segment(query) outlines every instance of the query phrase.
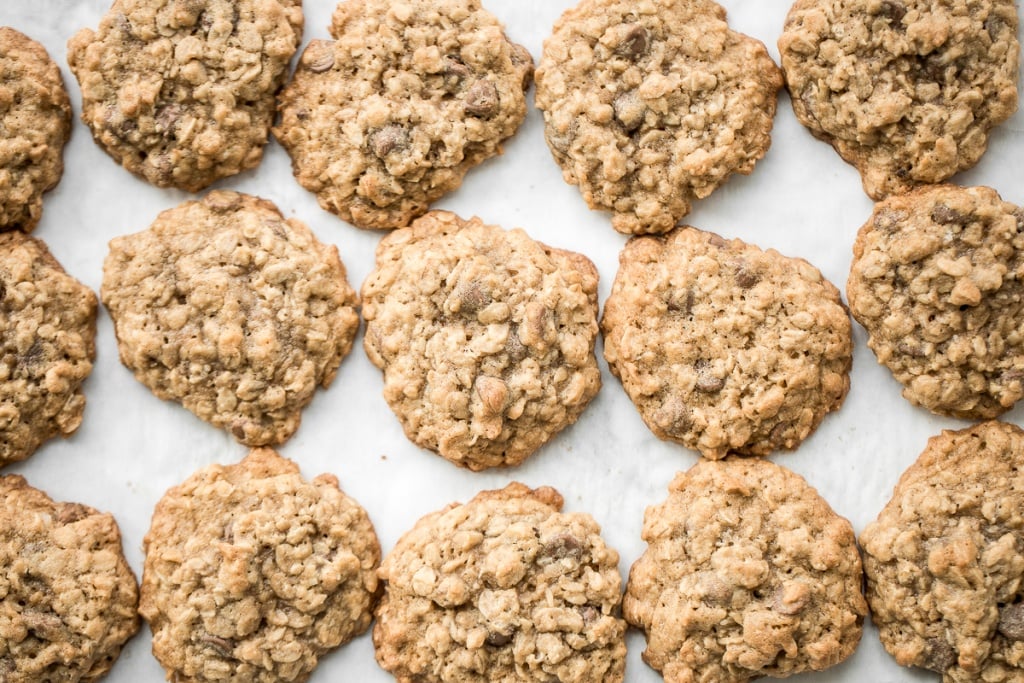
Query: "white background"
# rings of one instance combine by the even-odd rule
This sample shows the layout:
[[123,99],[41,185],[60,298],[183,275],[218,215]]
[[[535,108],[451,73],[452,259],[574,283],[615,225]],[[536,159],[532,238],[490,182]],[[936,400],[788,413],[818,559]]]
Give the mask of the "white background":
[[[331,387],[315,396],[296,435],[280,449],[310,477],[329,470],[371,514],[385,553],[422,514],[516,479],[533,486],[553,485],[564,494],[567,510],[590,512],[602,526],[607,542],[620,552],[623,577],[644,548],[639,538],[644,508],[663,499],[673,474],[696,463],[696,453],[653,437],[601,359],[604,387],[580,420],[518,468],[480,473],[464,471],[408,442],[381,396],[381,376],[362,352],[361,335]],[[138,574],[143,560],[141,545],[153,507],[164,491],[207,463],[238,461],[247,451],[228,435],[198,420],[178,405],[154,398],[119,362],[110,318],[101,308],[98,323],[98,357],[86,387],[87,405],[81,429],[70,439],[47,442],[28,462],[8,467],[3,473],[20,473],[58,500],[79,501],[113,513],[121,525],[127,558]],[[781,94],[771,149],[750,177],[736,177],[693,209],[687,223],[808,259],[844,290],[854,236],[872,210],[856,172],[796,122],[786,95]],[[88,129],[77,120],[81,93],[66,64],[66,42],[80,27],[96,27],[109,0],[0,0],[0,24],[13,26],[44,44],[61,68],[77,115],[61,184],[45,198],[43,218],[36,231],[69,272],[98,292],[109,239],[146,228],[158,213],[191,197],[187,193],[153,188],[117,166],[92,141]],[[866,347],[863,330],[855,325],[856,349],[851,391],[846,401],[796,453],[778,453],[771,459],[802,474],[860,533],[888,499],[899,474],[915,460],[929,436],[967,423],[934,416],[902,400],[899,387]],[[599,267],[601,302],[607,297],[625,238],[613,231],[607,215],[587,209],[576,188],[565,184],[547,149],[531,92],[529,117],[502,155],[471,171],[463,187],[435,205],[507,227],[520,226],[545,243],[586,253]],[[313,197],[294,182],[286,153],[272,140],[260,168],[214,185],[264,196],[311,226],[320,239],[337,244],[356,289],[371,270],[378,233],[360,231],[319,208]],[[976,168],[953,179],[962,184],[987,184],[1018,205],[1024,202],[1024,114],[1019,113],[993,134],[989,151]],[[903,670],[882,650],[875,628],[868,626],[856,655],[835,669],[799,678],[807,683],[937,680],[937,675]],[[487,7],[506,23],[509,37],[526,45],[536,60],[556,18],[573,0],[489,0]],[[724,0],[732,26],[763,41],[777,61],[776,44],[789,4],[786,0]],[[325,658],[310,680],[382,682],[394,680],[376,666],[368,633]],[[112,683],[163,681],[163,672],[150,653],[150,634],[144,625],[107,678]],[[325,38],[334,4],[329,0],[305,0],[305,39]],[[642,635],[631,630],[626,680],[643,683],[662,680],[641,661]],[[1020,407],[1003,418],[1021,424],[1024,413]]]

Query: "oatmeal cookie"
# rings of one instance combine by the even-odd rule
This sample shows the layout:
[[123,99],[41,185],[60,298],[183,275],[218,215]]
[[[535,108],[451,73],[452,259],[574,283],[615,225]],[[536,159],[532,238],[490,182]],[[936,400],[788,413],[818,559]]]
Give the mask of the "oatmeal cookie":
[[0,147],[0,230],[14,230],[31,231],[39,221],[42,210],[42,194],[56,186],[63,172],[63,148],[69,137],[71,128],[71,108],[59,69],[40,44],[12,28],[0,26]]
[[719,461],[702,461],[672,481],[667,500],[646,510],[642,534],[649,548],[631,569],[622,608],[628,622],[646,631],[647,645],[643,660],[662,673],[667,683],[702,681],[739,683],[764,676],[779,678],[806,671],[819,671],[844,661],[858,645],[867,608],[862,592],[862,568],[851,524],[835,512],[802,477],[766,460],[730,458]]
[[190,201],[160,214],[149,230],[113,239],[105,262],[101,296],[113,319],[122,362],[160,398],[178,401],[201,419],[231,432],[238,441],[251,446],[282,443],[298,428],[302,409],[312,400],[315,388],[329,386],[343,357],[350,351],[358,326],[357,295],[349,285],[336,247],[320,243],[309,229],[296,219],[285,219],[270,201],[229,191],[213,191],[200,201]]
[[377,592],[380,545],[365,510],[339,489],[337,477],[324,473],[310,482],[301,477],[298,466],[268,448],[258,448],[235,466],[207,466],[167,492],[157,505],[144,545],[146,554],[139,611],[153,630],[153,653],[176,683],[199,683],[228,680],[255,683],[301,682],[307,680],[321,656],[368,629]]
[[943,683],[1009,683],[1024,680],[1024,471],[1024,433],[1016,426],[992,420],[960,431],[945,431],[931,439],[918,460],[902,475],[889,503],[861,535],[872,620],[879,628],[882,643],[901,665],[921,667],[942,674]]
[[964,418],[991,418],[1007,411],[1024,393],[1024,209],[1002,201],[993,189],[982,187],[965,188],[947,185],[921,189],[880,202],[857,236],[847,290],[852,314],[869,332],[868,346],[904,387],[903,395],[913,403],[940,414]]
[[198,191],[219,179],[258,166],[275,112],[275,95],[285,80],[289,61],[300,45],[303,19],[300,0],[115,0],[96,31],[84,28],[68,42],[68,62],[80,85],[83,101],[82,120],[89,126],[97,143],[122,166],[156,186]]
[[298,183],[315,194],[322,207],[359,227],[373,229],[404,227],[444,194],[458,188],[468,170],[500,152],[502,142],[516,131],[526,115],[525,92],[532,75],[532,60],[526,49],[508,40],[499,21],[476,0],[346,0],[337,5],[330,30],[335,41],[314,40],[304,51],[294,77],[280,98],[281,121],[273,133],[290,154]]
[[15,231],[0,234],[0,466],[29,457],[45,441],[54,436],[69,436],[80,427],[85,405],[82,384],[92,370],[95,348],[97,299],[93,292],[64,271],[42,241]]
[[633,237],[620,256],[620,266],[602,317],[605,358],[651,430],[660,438],[674,440],[714,460],[731,453],[763,455],[780,448],[794,449],[815,429],[828,412],[839,409],[847,393],[852,359],[851,323],[837,289],[808,262],[685,226],[663,236]]
[[46,494],[28,485],[20,475],[0,476],[0,679],[6,683],[91,683],[104,677],[114,664],[124,644],[139,630],[137,581],[123,555],[119,529],[113,517],[81,504],[53,502]]
[[860,172],[866,193],[876,200],[925,184],[937,183],[975,165],[986,149],[990,129],[1009,118],[1017,108],[1018,53],[1017,10],[1012,0],[798,0],[789,12],[779,44],[783,68],[796,117],[817,137],[825,141]]
[[377,248],[377,266],[362,285],[363,314],[368,324],[363,344],[371,361],[384,371],[384,395],[411,441],[469,469],[516,465],[577,418],[600,388],[600,374],[593,351],[597,332],[597,270],[585,256],[536,243],[520,229],[507,231],[474,218],[466,221],[448,212],[433,211],[412,224],[385,237]]
[[536,105],[544,112],[546,140],[568,183],[578,185],[589,207],[611,211],[613,228],[624,233],[665,233],[690,211],[692,200],[707,197],[733,173],[749,174],[767,150],[782,76],[761,42],[727,28],[725,9],[710,0],[583,0],[555,23],[553,35],[545,41],[542,59],[536,73]]
[[620,585],[618,554],[603,543],[597,523],[587,514],[560,512],[564,499],[549,486],[533,490],[514,482],[502,490],[482,492],[466,504],[453,504],[418,521],[414,528],[401,537],[378,571],[386,589],[377,609],[373,637],[378,663],[401,683],[511,683],[560,681],[564,683],[622,683],[625,665],[625,622],[619,617]]

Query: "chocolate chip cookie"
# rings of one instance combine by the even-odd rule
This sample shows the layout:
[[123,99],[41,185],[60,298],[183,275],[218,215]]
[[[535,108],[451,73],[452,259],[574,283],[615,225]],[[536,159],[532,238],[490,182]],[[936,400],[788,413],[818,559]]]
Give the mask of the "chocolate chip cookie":
[[1013,425],[992,420],[960,431],[945,431],[930,440],[920,458],[902,475],[889,503],[861,535],[872,620],[878,627],[883,645],[900,665],[921,667],[942,674],[943,683],[1020,681],[1024,675],[1024,475],[1024,431]]
[[255,167],[260,162],[275,112],[275,95],[285,80],[289,61],[300,45],[303,19],[300,0],[115,0],[96,30],[83,29],[68,42],[68,62],[82,89],[82,120],[89,126],[98,145],[124,167],[156,186],[198,191],[221,178]]
[[113,239],[105,262],[101,296],[113,319],[122,362],[159,398],[175,400],[202,419],[229,432],[246,445],[278,444],[289,438],[299,425],[302,409],[311,401],[317,386],[329,386],[358,329],[357,300],[335,246],[320,243],[309,229],[296,219],[285,219],[272,202],[230,191],[213,191],[200,201],[190,201],[160,214],[149,230]]
[[443,195],[459,187],[468,170],[500,152],[502,142],[516,131],[526,115],[525,92],[532,75],[532,60],[526,49],[508,40],[499,21],[476,0],[344,0],[336,8],[330,30],[335,41],[313,40],[303,53],[294,76],[280,98],[281,121],[273,133],[290,154],[297,181],[316,195],[321,206],[360,228],[385,229],[405,226]]
[[797,0],[789,13],[778,46],[796,117],[817,137],[831,144],[840,156],[859,170],[866,193],[877,200],[922,184],[937,183],[975,165],[985,151],[991,129],[1011,116],[1018,106],[1017,86],[1019,53],[1017,8],[1012,0]]
[[644,630],[648,641],[643,660],[662,673],[666,682],[705,681],[740,683],[765,676],[779,678],[806,671],[819,671],[844,661],[858,645],[867,608],[862,592],[862,568],[851,524],[835,512],[802,477],[766,460],[731,458],[719,461],[702,461],[672,481],[667,500],[646,510],[642,534],[649,547],[631,569],[622,608],[628,622]]
[[7,683],[39,683],[45,681],[68,683],[90,683],[104,677],[115,663],[125,642],[139,630],[137,581],[123,555],[119,529],[113,517],[81,504],[55,502],[17,475],[0,476],[0,679]]
[[268,448],[255,449],[236,466],[207,466],[167,492],[157,505],[144,543],[146,555],[139,611],[153,630],[153,652],[172,680],[199,683],[228,680],[267,683],[306,681],[321,656],[368,629],[376,594],[380,547],[372,525],[363,508],[339,489],[337,477],[325,473],[308,482],[300,475],[298,466]]
[[1024,224],[1024,209],[1004,201],[991,188],[944,185],[920,189],[879,202],[858,235],[847,290],[853,316],[869,331],[868,345],[904,386],[903,395],[913,403],[940,414],[966,418],[992,418],[1006,411],[1024,395]]
[[587,514],[561,512],[563,498],[549,486],[533,490],[514,482],[502,490],[482,492],[465,504],[455,503],[418,521],[383,561],[379,573],[386,591],[377,608],[373,637],[378,663],[401,683],[508,683],[560,681],[564,683],[622,683],[625,665],[625,622],[618,616],[621,579],[617,569],[618,554],[603,543],[597,523]]
[[536,105],[544,112],[546,140],[568,183],[578,185],[589,207],[612,212],[612,227],[623,233],[665,233],[690,211],[692,200],[707,197],[734,173],[749,174],[767,151],[782,76],[761,42],[729,29],[724,8],[710,0],[663,0],[657,3],[628,0],[584,0],[557,20],[551,37],[547,38],[536,76]]
[[447,212],[434,211],[385,237],[378,246],[376,267],[362,286],[363,314],[368,324],[363,344],[371,361],[384,371],[384,395],[411,441],[469,469],[516,465],[577,418],[600,388],[600,375],[593,349],[597,333],[597,268],[584,256],[537,243],[520,229],[507,231],[474,218],[467,221]]
[[0,230],[31,231],[39,221],[42,210],[42,194],[56,186],[63,172],[63,148],[69,137],[71,125],[71,108],[59,69],[51,59],[43,46],[12,28],[0,26],[0,147]]
[[68,437],[81,425],[85,403],[82,384],[91,372],[95,355],[95,340],[97,301],[94,292],[64,271],[42,241],[16,231],[0,234],[0,466],[29,457],[43,442],[57,435]]
[[808,262],[685,226],[661,237],[633,237],[620,255],[620,266],[602,317],[605,357],[650,429],[660,438],[674,440],[714,460],[731,453],[761,456],[780,448],[794,449],[815,429],[828,412],[839,409],[848,391],[852,354],[851,323],[838,291]]

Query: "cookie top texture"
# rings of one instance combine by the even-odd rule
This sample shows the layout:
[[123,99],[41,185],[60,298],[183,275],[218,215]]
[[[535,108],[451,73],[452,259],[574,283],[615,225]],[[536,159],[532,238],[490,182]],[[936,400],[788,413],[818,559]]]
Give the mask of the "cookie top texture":
[[158,397],[178,401],[201,419],[229,431],[239,441],[250,446],[282,443],[298,428],[302,410],[312,399],[316,388],[329,386],[343,357],[349,352],[359,324],[356,293],[349,285],[336,247],[319,242],[310,230],[295,218],[286,220],[272,203],[252,196],[226,191],[213,191],[200,201],[190,201],[161,213],[149,229],[112,240],[105,263],[101,296],[113,319],[122,362]]
[[82,504],[56,502],[17,475],[0,476],[0,678],[7,683],[39,683],[44,680],[65,683],[91,683],[104,677],[114,664],[125,642],[139,630],[137,581],[123,555],[119,529],[113,517]]
[[912,402],[939,414],[965,418],[992,418],[1010,409],[1024,392],[1024,209],[1004,201],[991,188],[946,185],[920,189],[879,202],[857,237],[847,289],[852,315],[869,331],[868,346],[904,387],[903,395]]
[[273,132],[291,156],[296,177],[301,185],[315,194],[321,206],[356,226],[369,229],[388,229],[406,226],[443,195],[459,187],[468,170],[501,152],[502,142],[514,133],[526,116],[525,91],[532,77],[533,63],[526,49],[506,39],[501,23],[476,0],[345,0],[336,7],[330,29],[333,41],[313,40],[302,54],[294,76],[280,98],[281,121]]
[[794,449],[817,427],[828,412],[839,409],[848,391],[852,354],[851,322],[837,290],[809,262],[686,226],[663,236],[633,237],[620,255],[620,266],[601,320],[605,358],[649,427],[659,438],[674,440],[714,460],[732,453],[761,456],[779,449]]
[[42,45],[10,27],[0,27],[0,148],[0,230],[14,230],[31,231],[40,220],[42,209],[42,194],[56,186],[63,172],[63,148],[69,137],[71,128],[71,108],[59,69]]
[[779,678],[806,671],[819,671],[845,660],[858,645],[867,608],[861,589],[862,568],[851,524],[839,515],[800,476],[766,460],[731,457],[720,461],[702,461],[672,481],[667,500],[646,510],[642,534],[649,547],[631,569],[623,606],[626,620],[645,631],[648,643],[643,660],[662,673],[667,683],[699,681],[739,683],[764,676]]
[[816,136],[830,143],[861,175],[865,191],[876,201],[923,184],[939,183],[977,163],[987,147],[990,130],[1014,114],[1018,103],[1017,79],[1019,66],[1018,19],[1014,0],[797,0],[789,13],[778,45],[795,115]]
[[589,207],[612,212],[612,226],[621,233],[665,233],[690,211],[692,200],[707,197],[733,173],[749,174],[768,149],[781,74],[761,42],[729,29],[724,8],[709,0],[583,0],[558,20],[546,42],[536,75],[536,105],[544,112],[546,140],[568,183],[578,185]]
[[85,406],[82,384],[91,372],[95,353],[97,298],[90,289],[65,272],[41,240],[14,231],[0,234],[0,393],[0,466],[29,458],[45,440],[55,436],[69,436],[80,427]]
[[153,185],[197,192],[217,180],[259,165],[275,112],[275,96],[287,76],[288,65],[301,40],[303,17],[299,0],[116,0],[95,30],[85,28],[68,41],[68,62],[82,89],[82,121],[89,126],[98,145],[120,164]]
[[307,680],[321,656],[368,629],[377,592],[380,545],[365,510],[339,489],[337,477],[325,473],[308,482],[300,475],[298,466],[268,448],[258,448],[236,465],[205,467],[165,494],[158,504],[144,542],[146,555],[139,611],[153,631],[153,653],[167,671],[169,679],[183,683],[201,683],[226,680],[259,683],[298,682]]
[[464,504],[454,504],[422,518],[402,537],[381,565],[380,574],[386,591],[377,609],[373,637],[378,662],[401,683],[504,683],[561,681],[565,683],[620,683],[624,680],[626,623],[619,617],[621,579],[617,567],[619,555],[603,543],[597,523],[587,514],[561,512],[562,497],[548,486],[532,490],[516,482],[501,490],[483,492]]
[[575,421],[600,388],[600,375],[593,349],[597,335],[597,270],[582,254],[555,249],[533,240],[521,229],[509,230],[434,210],[411,225],[386,236],[378,246],[376,267],[362,284],[363,314],[368,324],[363,345],[371,361],[384,371],[384,395],[411,441],[471,470],[518,464],[562,429]]
[[1024,660],[1020,657],[1024,640],[1024,497],[1024,433],[1015,425],[991,421],[958,431],[945,431],[930,440],[918,460],[902,475],[889,503],[861,535],[872,620],[879,629],[882,643],[900,665],[921,667],[941,674],[944,683],[1020,681],[1024,673]]

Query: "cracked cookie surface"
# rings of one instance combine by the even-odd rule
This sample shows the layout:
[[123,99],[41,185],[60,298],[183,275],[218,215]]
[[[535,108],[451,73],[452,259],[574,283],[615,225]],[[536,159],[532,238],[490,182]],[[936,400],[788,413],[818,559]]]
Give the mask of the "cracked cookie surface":
[[764,455],[779,448],[795,449],[820,423],[826,414],[840,407],[848,391],[852,354],[851,322],[837,290],[808,262],[685,226],[663,236],[633,237],[620,255],[620,266],[601,320],[605,358],[649,427],[659,438],[674,440],[715,460],[732,452],[747,455]]
[[86,402],[81,386],[91,372],[95,355],[95,341],[97,302],[94,292],[64,271],[42,241],[15,231],[0,234],[0,397],[0,466],[28,458],[48,439],[58,435],[67,437],[77,430],[81,423]]
[[231,432],[238,441],[251,446],[282,443],[298,428],[302,409],[311,401],[317,386],[328,387],[342,359],[350,350],[359,324],[356,293],[349,285],[336,247],[319,242],[307,226],[295,219],[285,219],[270,201],[230,191],[213,191],[200,201],[190,201],[160,214],[149,230],[113,239],[105,262],[101,296],[113,319],[121,360],[157,397],[175,400],[205,421]]
[[941,674],[944,683],[1015,682],[1024,678],[1024,472],[1024,432],[1014,425],[991,421],[958,431],[946,431],[930,439],[924,452],[899,480],[890,502],[861,535],[872,620],[879,628],[882,643],[900,665],[921,667]]
[[40,44],[12,28],[0,26],[0,154],[0,230],[31,231],[41,218],[43,193],[56,186],[63,172],[63,148],[71,133],[71,108],[59,69]]
[[666,683],[705,681],[739,683],[764,676],[779,678],[806,671],[819,671],[844,661],[858,645],[867,608],[861,589],[862,568],[851,524],[835,512],[802,477],[766,460],[731,457],[720,461],[702,461],[672,481],[666,501],[646,509],[642,534],[649,547],[631,569],[622,608],[628,622],[646,631],[647,645],[643,660],[662,673]]
[[219,179],[257,166],[275,114],[275,96],[287,75],[288,65],[300,42],[303,22],[301,0],[115,0],[96,30],[83,29],[68,41],[68,61],[83,93],[82,121],[89,126],[98,145],[121,165],[156,186],[198,191]]
[[405,226],[444,194],[458,188],[468,170],[500,152],[502,141],[511,136],[526,117],[525,92],[532,75],[532,60],[526,49],[508,40],[499,21],[476,0],[345,0],[336,7],[330,29],[335,41],[313,40],[303,53],[294,76],[280,99],[281,121],[273,133],[290,154],[296,178],[303,187],[315,193],[321,206],[360,228],[387,229]]
[[258,448],[236,465],[206,467],[171,489],[159,500],[144,545],[146,554],[139,611],[153,630],[153,653],[168,672],[168,678],[183,683],[232,680],[258,683],[299,682],[307,680],[321,656],[368,629],[377,592],[380,545],[365,510],[339,489],[337,477],[324,473],[309,482],[300,475],[298,466],[268,448]]
[[0,476],[0,678],[6,683],[38,683],[45,680],[66,683],[91,683],[104,677],[115,663],[125,642],[138,631],[138,590],[134,574],[123,556],[120,532],[114,517],[78,503],[55,502],[17,475]]
[[727,28],[724,8],[709,0],[584,0],[557,20],[552,36],[547,39],[536,77],[536,105],[544,112],[546,140],[568,183],[578,185],[589,207],[611,211],[613,228],[624,233],[665,233],[690,211],[692,201],[709,195],[733,173],[749,174],[768,148],[781,74],[761,42]]
[[987,147],[990,129],[1009,118],[1018,106],[1017,86],[1019,53],[1017,8],[1010,0],[799,0],[790,11],[778,46],[796,117],[816,136],[830,143],[844,160],[858,168],[867,194],[877,200],[924,184],[937,183],[975,165]]
[[539,244],[520,229],[507,231],[474,218],[467,221],[447,212],[434,211],[384,238],[378,247],[376,268],[362,285],[363,314],[368,324],[363,345],[371,361],[384,371],[384,395],[411,440],[461,466],[476,470],[495,466],[516,465],[577,418],[600,388],[600,375],[593,349],[597,334],[597,270],[585,256]]
[[1002,200],[993,189],[981,187],[966,188],[949,185],[921,189],[879,202],[857,237],[847,289],[852,315],[869,331],[868,346],[904,387],[903,395],[913,403],[940,414],[964,418],[992,418],[1011,408],[1024,392],[1024,209]]
[[403,535],[382,564],[379,573],[386,590],[377,609],[373,637],[378,662],[401,683],[500,683],[560,681],[564,683],[620,683],[625,676],[625,623],[619,616],[621,578],[617,570],[618,554],[603,543],[598,525],[588,514],[560,512],[563,498],[549,486],[532,490],[517,482],[501,490],[482,492],[465,504],[454,504],[420,519],[412,530]]

